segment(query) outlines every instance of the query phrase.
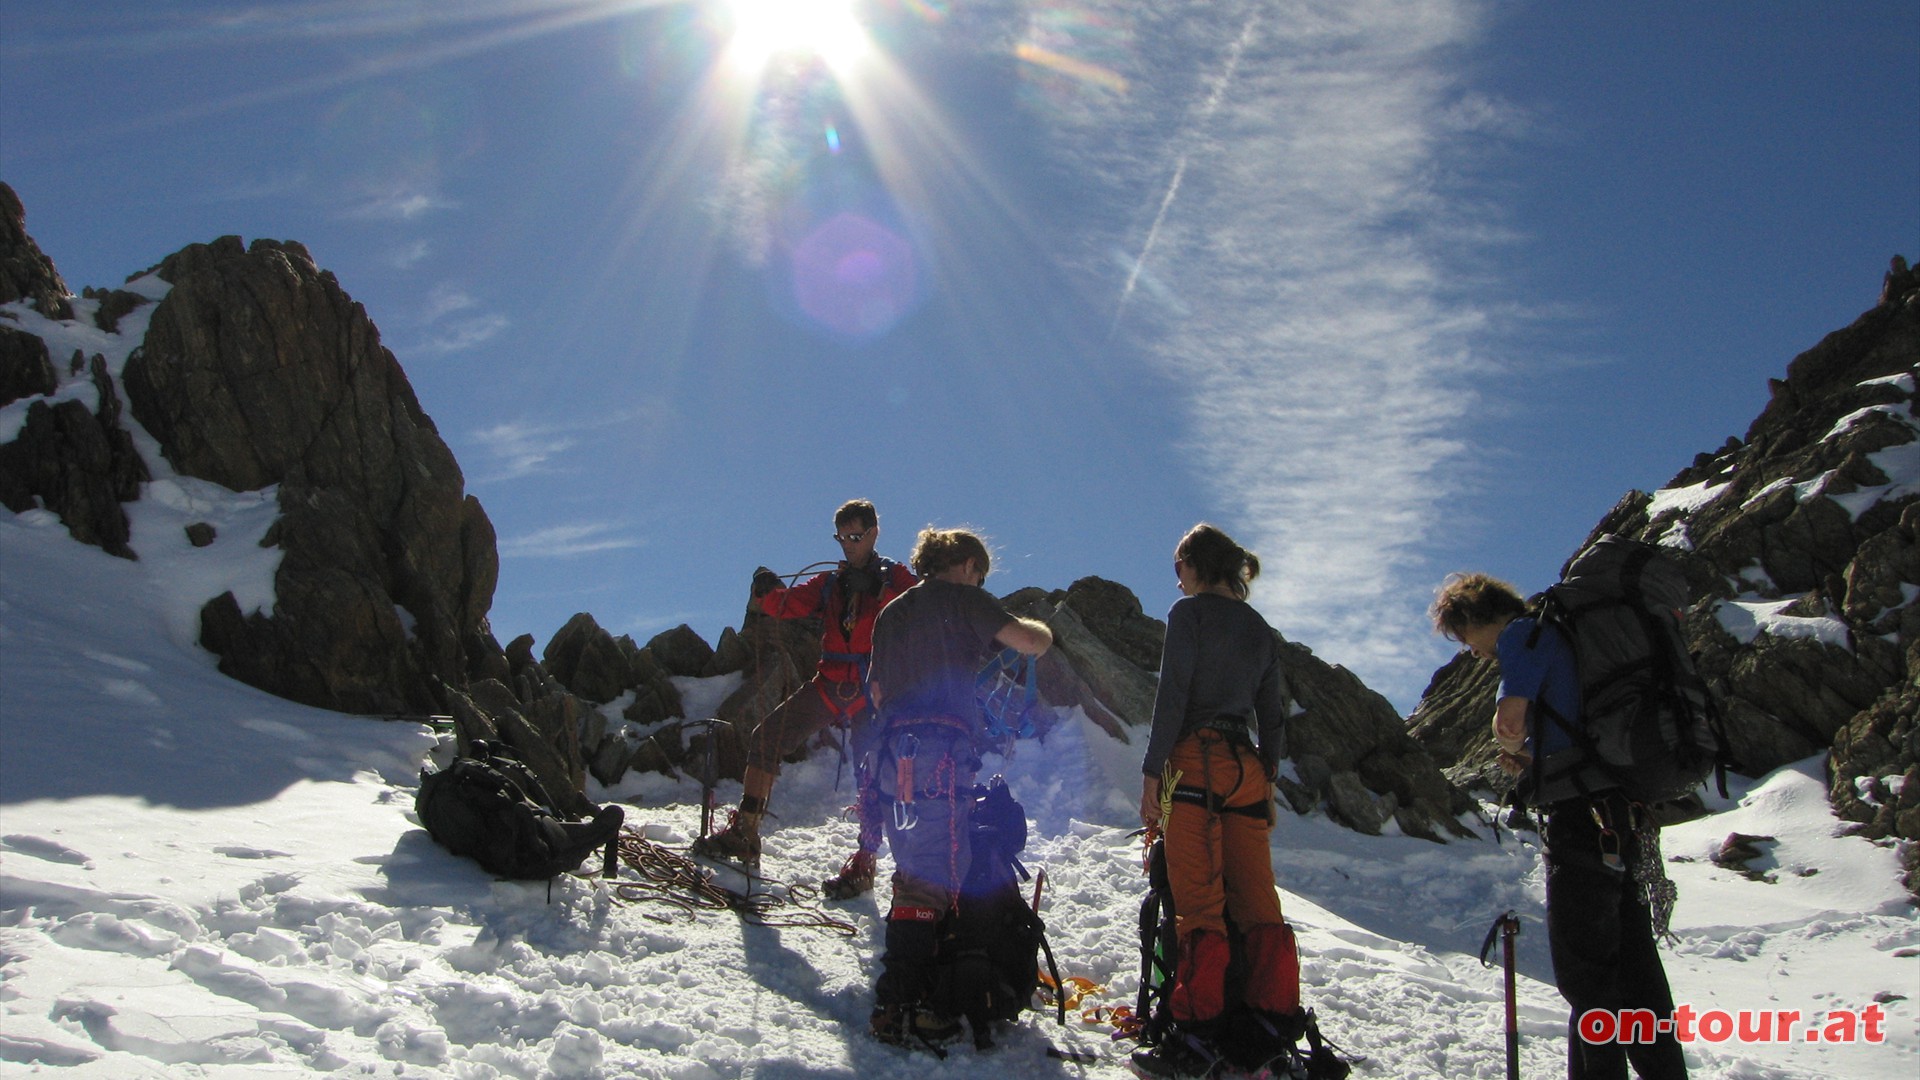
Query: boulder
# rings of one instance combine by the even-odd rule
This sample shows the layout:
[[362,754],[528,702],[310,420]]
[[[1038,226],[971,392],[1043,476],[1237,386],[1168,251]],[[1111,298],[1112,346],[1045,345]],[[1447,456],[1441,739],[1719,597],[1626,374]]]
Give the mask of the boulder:
[[685,677],[702,677],[715,659],[714,649],[689,626],[683,624],[653,637],[642,651],[651,655],[669,674]]
[[[1002,600],[1011,613],[1046,623],[1054,636],[1054,646],[1040,658],[1036,670],[1037,689],[1049,708],[1081,708],[1102,730],[1126,743],[1144,737],[1144,730],[1151,722],[1160,647],[1154,645],[1151,666],[1143,669],[1113,650],[1102,635],[1089,626],[1071,601],[1071,590],[1048,593],[1031,587],[1010,594]],[[1111,595],[1104,587],[1097,595]],[[1157,632],[1164,638],[1164,625]]]
[[150,302],[145,296],[125,290],[99,290],[88,288],[82,291],[83,297],[98,301],[92,319],[96,327],[106,333],[118,333],[120,319],[142,305]]
[[244,491],[277,485],[281,516],[268,535],[282,550],[273,612],[238,613],[230,598],[214,600],[203,614],[203,642],[221,657],[221,669],[277,694],[322,707],[358,712],[432,712],[441,701],[440,685],[459,686],[478,671],[500,672],[499,648],[485,622],[498,570],[493,529],[479,503],[464,493],[462,473],[363,309],[297,244],[229,238],[190,247],[165,260],[156,272],[173,287],[152,313],[144,343],[129,359],[122,377],[131,408],[177,471]]
[[600,627],[590,614],[582,612],[575,615],[550,639],[542,655],[545,668],[572,692],[591,702],[609,702],[620,696],[636,682],[635,665],[611,634]]
[[57,389],[59,382],[45,340],[0,323],[0,407],[28,397],[51,394]]

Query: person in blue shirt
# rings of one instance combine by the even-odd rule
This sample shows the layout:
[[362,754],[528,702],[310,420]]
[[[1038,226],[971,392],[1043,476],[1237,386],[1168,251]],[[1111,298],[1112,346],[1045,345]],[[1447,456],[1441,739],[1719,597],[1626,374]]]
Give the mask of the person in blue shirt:
[[[1628,1065],[1644,1080],[1685,1080],[1685,1057],[1670,1027],[1648,1042],[1588,1042],[1580,1036],[1580,1018],[1590,1010],[1649,1010],[1660,1019],[1671,1020],[1674,1000],[1655,943],[1651,913],[1629,870],[1641,855],[1627,800],[1615,790],[1570,798],[1542,807],[1548,937],[1556,984],[1569,1005],[1568,1080],[1626,1080]],[[1548,755],[1572,743],[1567,730],[1580,724],[1580,684],[1573,646],[1556,628],[1541,627],[1513,586],[1485,574],[1453,574],[1443,583],[1430,612],[1436,630],[1481,658],[1498,661],[1501,676],[1492,727],[1502,769],[1523,779],[1536,755]]]

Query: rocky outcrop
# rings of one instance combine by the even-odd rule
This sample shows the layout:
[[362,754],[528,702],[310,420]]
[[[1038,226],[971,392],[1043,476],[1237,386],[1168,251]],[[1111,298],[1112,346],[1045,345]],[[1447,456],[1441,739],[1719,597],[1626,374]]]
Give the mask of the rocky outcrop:
[[126,559],[136,558],[129,545],[130,524],[120,503],[138,498],[140,484],[151,476],[120,421],[122,404],[102,357],[95,355],[87,368],[97,404],[93,410],[74,397],[54,403],[34,401],[27,408],[24,424],[15,440],[0,446],[0,503],[17,514],[41,505],[60,516],[74,538]]
[[[1700,456],[1659,493],[1630,492],[1595,528],[1661,543],[1685,566],[1695,601],[1687,620],[1690,647],[1723,703],[1737,766],[1752,775],[1828,749],[1835,810],[1873,835],[1920,840],[1920,753],[1912,723],[1920,672],[1914,661],[1920,622],[1920,411],[1915,382],[1920,376],[1920,276],[1896,259],[1878,305],[1795,359],[1746,435]],[[1482,730],[1491,711],[1494,682],[1482,664],[1458,660],[1439,674],[1410,722],[1417,739],[1448,761],[1457,779],[1483,774],[1490,751]]]
[[266,541],[282,547],[273,614],[242,614],[231,596],[216,598],[202,613],[202,643],[220,656],[222,670],[256,686],[308,704],[354,712],[430,712],[444,704],[438,685],[461,685],[500,660],[485,620],[498,572],[493,530],[478,502],[464,493],[462,473],[363,309],[295,243],[256,241],[250,249],[231,237],[183,250],[163,262],[156,273],[173,287],[152,314],[144,342],[122,373],[131,412],[157,440],[176,471],[243,491],[277,485],[281,516]]
[[[69,375],[91,383],[91,395],[70,393],[60,401],[40,400],[29,403],[19,430],[0,450],[0,503],[17,514],[41,506],[59,516],[75,539],[131,559],[129,522],[120,504],[137,497],[140,484],[150,473],[120,422],[122,401],[102,356],[85,357],[76,352],[68,364]],[[0,182],[0,304],[24,301],[48,319],[70,319],[73,313],[66,287],[54,266],[24,229],[24,210],[12,189]],[[63,381],[44,339],[19,327],[11,314],[0,316],[0,405],[54,394]]]
[[0,324],[0,407],[28,397],[54,393],[58,386],[58,375],[52,363],[46,343],[40,337]]
[[43,253],[26,231],[24,206],[15,191],[7,184],[0,182],[0,304],[21,300],[29,301],[42,315],[55,320],[71,319],[73,315],[69,291],[51,260]]
[[1390,820],[1405,834],[1432,840],[1473,835],[1458,819],[1477,810],[1474,800],[1442,774],[1440,762],[1408,734],[1398,712],[1387,699],[1366,687],[1350,670],[1320,660],[1306,646],[1282,640],[1282,664],[1300,714],[1289,723],[1288,755],[1295,765],[1297,780],[1282,779],[1282,790],[1296,811],[1303,814],[1323,805],[1335,820],[1364,833],[1376,833]]
[[[1145,615],[1136,599],[1122,586],[1097,578],[1082,578],[1065,591],[1020,590],[1004,598],[1010,612],[1047,623],[1054,635],[1054,647],[1040,658],[1036,671],[1038,688],[1047,701],[1060,708],[1078,707],[1108,734],[1127,742],[1139,741],[1151,719],[1164,623]],[[1134,658],[1151,655],[1143,664]]]

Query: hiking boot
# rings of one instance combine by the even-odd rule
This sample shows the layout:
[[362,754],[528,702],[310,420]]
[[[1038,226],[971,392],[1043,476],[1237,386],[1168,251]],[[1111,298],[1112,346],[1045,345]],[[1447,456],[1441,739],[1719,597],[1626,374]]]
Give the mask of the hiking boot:
[[722,859],[757,868],[761,854],[759,831],[760,814],[736,810],[732,812],[728,826],[723,830],[695,840],[688,850],[695,856]]
[[870,1029],[873,1036],[879,1042],[911,1048],[934,1046],[957,1037],[963,1030],[958,1019],[945,1016],[916,1005],[882,1005],[875,1008],[870,1018]]
[[1138,1073],[1156,1080],[1192,1080],[1212,1075],[1215,1064],[1175,1037],[1159,1045],[1135,1051],[1130,1060]]
[[836,875],[823,881],[821,888],[825,897],[834,900],[852,899],[871,891],[875,882],[877,857],[874,852],[858,851],[848,858]]

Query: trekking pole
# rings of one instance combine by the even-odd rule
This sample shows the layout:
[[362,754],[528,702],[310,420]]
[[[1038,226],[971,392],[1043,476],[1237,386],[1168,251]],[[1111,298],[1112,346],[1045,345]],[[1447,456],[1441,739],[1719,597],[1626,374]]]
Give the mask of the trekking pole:
[[1509,910],[1495,921],[1489,931],[1480,954],[1482,965],[1488,967],[1487,956],[1497,935],[1502,939],[1503,951],[1505,994],[1505,1024],[1507,1071],[1508,1080],[1519,1080],[1520,1075],[1515,966],[1515,939],[1520,931],[1520,924],[1515,911]]

